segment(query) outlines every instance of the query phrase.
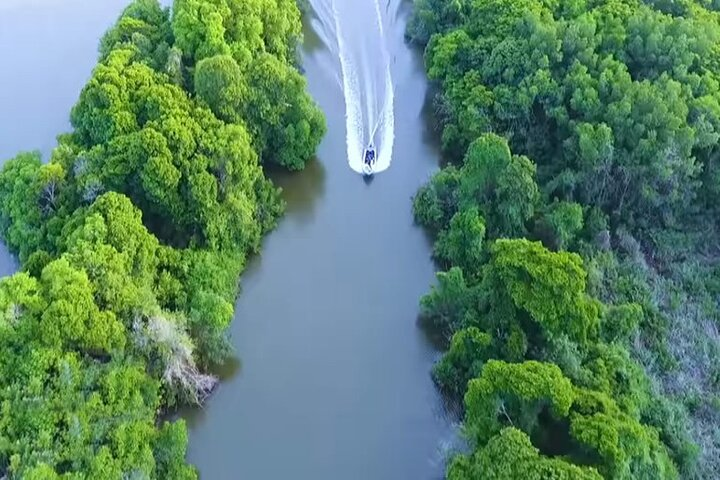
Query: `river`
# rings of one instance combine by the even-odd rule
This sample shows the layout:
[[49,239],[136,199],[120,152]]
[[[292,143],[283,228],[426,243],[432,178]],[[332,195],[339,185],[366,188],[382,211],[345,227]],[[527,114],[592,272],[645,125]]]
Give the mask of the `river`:
[[[327,116],[328,131],[315,160],[300,174],[273,174],[289,206],[277,229],[266,238],[261,254],[250,261],[244,276],[231,333],[238,358],[223,369],[223,382],[202,410],[186,414],[190,430],[189,460],[199,467],[202,479],[336,479],[351,480],[430,479],[442,477],[445,444],[453,438],[452,427],[428,373],[438,354],[417,323],[418,301],[434,279],[430,240],[412,223],[411,196],[437,167],[438,148],[426,121],[427,85],[420,55],[403,44],[402,33],[408,13],[406,4],[386,37],[393,53],[394,111],[394,137],[392,165],[368,183],[349,167],[344,102],[338,58],[306,21],[303,64],[310,91]],[[68,114],[95,62],[98,39],[120,12],[126,0],[0,0],[0,48],[5,68],[0,80],[0,158],[7,159],[20,150],[39,149],[48,155],[56,134],[68,129]],[[4,275],[16,267],[5,251],[0,257],[0,269]],[[357,22],[372,21],[357,15]]]

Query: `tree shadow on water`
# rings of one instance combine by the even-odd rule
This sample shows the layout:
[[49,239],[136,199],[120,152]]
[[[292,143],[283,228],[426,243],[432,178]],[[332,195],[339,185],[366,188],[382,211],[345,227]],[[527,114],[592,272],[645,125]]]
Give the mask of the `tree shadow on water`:
[[285,216],[302,223],[309,222],[314,216],[317,201],[322,197],[325,191],[326,173],[322,164],[316,159],[310,159],[302,171],[296,172],[289,172],[284,169],[271,167],[266,169],[268,175],[272,180],[274,184],[282,189],[282,198],[287,202]]
[[[226,361],[218,365],[214,365],[210,367],[208,373],[216,376],[219,380],[216,390],[223,387],[228,381],[238,376],[242,369],[242,364],[241,359],[232,354]],[[191,429],[204,423],[206,415],[206,409],[204,405],[196,406],[187,405],[182,407],[178,410],[173,412],[166,417],[173,421],[181,418],[185,420],[189,428]],[[215,391],[206,401],[212,401],[213,396],[218,392]]]

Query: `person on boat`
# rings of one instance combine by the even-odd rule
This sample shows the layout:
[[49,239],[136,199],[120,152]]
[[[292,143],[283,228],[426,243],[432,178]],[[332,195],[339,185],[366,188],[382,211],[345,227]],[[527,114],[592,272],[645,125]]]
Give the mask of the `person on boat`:
[[374,148],[370,147],[366,150],[365,157],[365,163],[369,165],[373,163],[375,158],[375,153]]

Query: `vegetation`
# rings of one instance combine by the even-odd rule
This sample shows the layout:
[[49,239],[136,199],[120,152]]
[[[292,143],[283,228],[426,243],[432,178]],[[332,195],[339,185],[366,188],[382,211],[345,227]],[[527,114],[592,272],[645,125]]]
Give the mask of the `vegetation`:
[[71,113],[72,132],[62,135],[49,163],[43,164],[38,153],[23,153],[6,162],[0,176],[0,231],[9,248],[19,256],[23,271],[0,281],[0,400],[4,414],[0,423],[0,477],[44,479],[197,478],[196,470],[185,462],[187,435],[183,422],[163,421],[163,413],[179,405],[201,403],[218,381],[206,371],[210,365],[224,361],[230,350],[224,331],[231,320],[238,279],[247,254],[257,251],[262,235],[272,228],[283,207],[278,190],[264,177],[262,164],[269,161],[297,170],[313,153],[325,129],[323,117],[305,91],[305,82],[293,66],[300,29],[299,11],[293,1],[239,0],[177,0],[171,9],[162,9],[156,0],[135,0],[100,42],[100,60]]
[[448,395],[464,399],[466,431],[473,451],[455,456],[448,467],[448,478],[699,478],[720,477],[719,295],[717,241],[717,147],[720,136],[720,69],[715,60],[720,43],[720,18],[713,4],[693,1],[669,2],[631,0],[535,2],[499,0],[417,1],[407,35],[424,46],[428,75],[439,84],[435,108],[442,128],[442,146],[449,162],[414,198],[416,220],[437,235],[435,254],[442,268],[436,287],[421,301],[424,318],[448,334],[449,350],[433,370],[437,383]]

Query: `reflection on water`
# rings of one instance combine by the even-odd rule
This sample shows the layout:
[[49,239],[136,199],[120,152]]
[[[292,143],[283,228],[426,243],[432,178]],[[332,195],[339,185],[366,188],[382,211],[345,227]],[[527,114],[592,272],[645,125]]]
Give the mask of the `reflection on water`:
[[307,163],[305,168],[299,172],[292,172],[279,168],[268,169],[267,173],[275,185],[282,189],[282,197],[287,202],[286,213],[293,221],[302,223],[311,221],[314,215],[316,205],[323,196],[325,191],[326,172],[322,164],[316,158]]
[[[221,365],[215,365],[209,370],[213,375],[217,376],[220,381],[218,388],[223,388],[223,384],[238,376],[241,373],[242,365],[241,359],[236,356],[231,356]],[[169,417],[173,420],[180,418],[184,418],[187,424],[190,429],[203,423],[208,412],[202,407],[199,408],[187,406],[174,413]]]
[[79,0],[34,0],[30,1],[0,0],[0,56],[3,60],[3,73],[0,78],[0,158],[6,160],[22,150],[41,150],[46,161],[56,142],[56,136],[70,129],[69,113],[96,63],[98,42],[105,30],[112,25],[128,1],[124,0],[105,0],[98,2]]

